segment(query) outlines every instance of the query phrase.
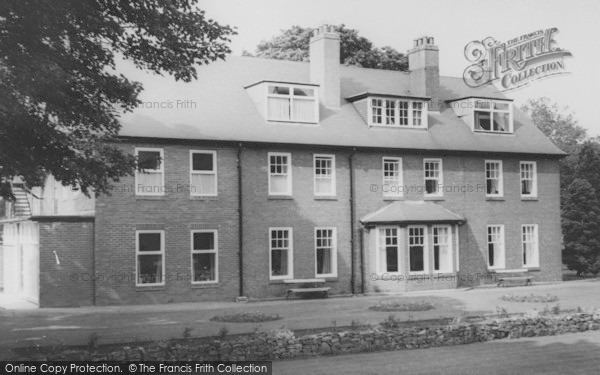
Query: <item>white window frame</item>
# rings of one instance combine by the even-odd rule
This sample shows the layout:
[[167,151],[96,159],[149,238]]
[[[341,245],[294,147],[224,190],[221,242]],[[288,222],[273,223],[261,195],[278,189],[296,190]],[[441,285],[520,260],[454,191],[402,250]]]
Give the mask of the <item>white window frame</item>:
[[[336,162],[334,154],[313,154],[313,181],[314,179],[313,187],[315,196],[336,196]],[[317,170],[316,163],[318,158],[324,159],[329,158],[331,161],[331,191],[324,193],[317,193],[317,179],[323,177],[317,177],[316,168]]]
[[[513,113],[513,103],[509,101],[495,100],[486,99],[478,98],[472,98],[471,101],[472,114],[471,114],[473,121],[473,131],[476,132],[488,133],[503,134],[511,134],[514,132]],[[493,122],[495,113],[505,113],[509,115],[509,127],[508,131],[503,131],[493,130]],[[476,119],[475,112],[486,112],[490,114],[490,130],[477,129],[478,124],[476,123]],[[508,109],[506,110],[494,109],[495,104],[508,104]],[[477,103],[480,102],[489,103],[489,108],[477,108]]]
[[[422,100],[408,99],[399,99],[380,97],[367,97],[367,105],[368,109],[367,113],[368,117],[368,125],[375,127],[398,128],[428,129],[428,112],[426,103]],[[372,103],[374,100],[381,101],[381,107],[376,107],[381,109],[381,124],[373,121],[374,112]],[[407,111],[407,116],[402,118],[406,118],[406,124],[400,124],[400,102],[409,103],[406,109],[401,109]],[[393,103],[393,123],[387,125],[387,119],[388,103]],[[414,125],[415,120],[419,118],[414,116],[415,112],[420,112],[421,125]],[[420,103],[422,108],[415,108],[414,103]]]
[[[265,107],[265,113],[268,122],[283,122],[296,123],[315,124],[319,123],[319,87],[312,85],[293,84],[285,83],[270,82],[265,85],[266,94]],[[279,119],[271,118],[269,111],[269,97],[278,98],[286,98],[290,100],[290,119]],[[302,121],[294,119],[293,107],[293,101],[295,100],[314,101],[314,121]],[[306,97],[293,95],[294,88],[308,89],[312,89],[314,93],[314,97]],[[289,95],[281,94],[277,94],[269,93],[269,88],[274,87],[285,87],[289,88]]]
[[[398,275],[402,274],[403,271],[402,266],[403,265],[402,258],[402,245],[401,238],[402,240],[401,228],[398,226],[376,226],[376,250],[377,248],[376,260],[377,272],[381,274]],[[379,230],[385,230],[388,229],[396,229],[396,234],[398,266],[398,271],[394,272],[385,270],[382,269],[383,263],[382,255],[380,249],[380,245],[382,237]]]
[[[486,226],[486,233],[485,231],[486,239],[486,250],[485,255],[486,259],[486,263],[489,270],[505,269],[506,254],[505,233],[505,228],[503,224],[491,224]],[[498,257],[500,264],[495,265],[490,267],[489,260],[489,228],[494,227],[500,228],[500,244],[501,256]]]
[[[268,165],[268,194],[278,196],[292,196],[292,158],[291,153],[275,152],[269,152],[267,157]],[[272,175],[271,170],[271,156],[283,156],[287,157],[287,192],[283,193],[276,192],[272,192],[271,179]]]
[[[537,161],[520,161],[519,168],[520,180],[520,184],[519,188],[520,192],[522,198],[536,198],[538,194],[537,187],[537,182],[538,178],[537,171]],[[531,194],[523,194],[522,189],[522,184],[525,179],[523,177],[523,166],[528,164],[532,166],[532,171],[533,175],[532,182],[532,189]]]
[[[191,265],[191,283],[195,285],[208,284],[215,284],[219,282],[219,260],[218,251],[219,247],[218,240],[218,230],[213,229],[201,230],[191,230],[190,235],[191,257],[190,255]],[[195,276],[194,263],[193,259],[195,254],[214,254],[215,258],[215,280],[205,281],[194,281]],[[213,233],[214,239],[214,248],[209,250],[200,250],[194,249],[194,233]]]
[[[315,258],[315,277],[337,277],[337,227],[314,227],[314,236]],[[320,230],[331,230],[332,232],[331,260],[331,273],[323,274],[319,274],[318,271],[317,240],[318,240],[317,233]]]
[[[443,162],[442,158],[423,158],[423,179],[424,183],[423,187],[424,197],[443,197]],[[427,179],[426,174],[426,167],[427,163],[431,163],[434,162],[439,162],[439,174],[437,186],[438,186],[438,190],[436,193],[430,194],[427,193],[426,184]]]
[[[293,272],[294,268],[293,263],[293,227],[269,227],[268,237],[269,245],[269,251],[268,255],[269,261],[269,272],[268,270],[270,280],[280,280],[293,279]],[[287,230],[289,235],[288,234],[288,239],[289,245],[287,250],[288,252],[288,274],[281,276],[272,276],[272,251],[274,250],[272,246],[272,232],[278,230]]]
[[[218,183],[217,160],[217,151],[211,150],[190,150],[190,196],[218,196]],[[215,177],[214,189],[215,193],[211,194],[197,193],[193,191],[192,184],[192,176],[196,174],[197,175],[214,175]],[[213,160],[213,171],[193,171],[193,154],[212,154]]]
[[[166,262],[165,255],[165,230],[135,230],[135,244],[136,248],[135,255],[135,267],[136,271],[135,283],[136,287],[143,287],[164,286],[166,277],[165,272],[166,267],[165,266]],[[162,255],[162,281],[159,283],[139,283],[139,258],[140,254],[141,256],[148,255]],[[140,251],[139,246],[139,235],[144,233],[151,234],[160,233],[161,237],[161,251]]]
[[[392,197],[403,197],[403,162],[401,157],[391,157],[383,156],[382,159],[382,188],[383,196],[387,198]],[[398,176],[396,190],[390,189],[390,181],[395,181],[392,179],[386,178],[385,174],[386,170],[385,167],[387,163],[397,163],[398,167]],[[387,192],[385,186],[388,186]]]
[[[454,246],[453,226],[449,225],[432,225],[431,230],[431,252],[432,266],[433,272],[444,274],[453,272],[453,256]],[[443,269],[435,270],[435,258],[434,247],[436,244],[434,231],[436,229],[446,229],[448,234],[448,243],[447,241],[449,258],[448,263],[448,269]]]
[[525,248],[525,235],[524,231],[526,227],[533,228],[533,261],[526,264],[523,261],[523,268],[539,268],[539,239],[538,224],[523,224],[521,227],[521,249],[522,261],[524,256]]
[[[484,168],[485,186],[486,188],[485,193],[486,197],[503,197],[503,165],[502,160],[484,160]],[[498,166],[499,177],[498,178],[498,190],[499,190],[498,194],[491,194],[487,192],[488,172],[488,164],[497,164]]]
[[[406,227],[406,249],[408,260],[408,267],[407,267],[409,275],[422,275],[430,273],[429,262],[429,244],[428,227],[425,225],[410,225]],[[410,229],[417,229],[422,227],[423,231],[423,271],[411,271],[410,246],[410,240],[411,236],[410,233]]]
[[138,176],[139,174],[144,172],[138,170],[136,165],[135,178],[135,195],[142,196],[165,196],[165,167],[164,148],[153,148],[139,147],[135,147],[134,152],[137,159],[139,151],[158,152],[160,153],[160,169],[145,173],[160,173],[162,178],[161,179],[161,184],[162,189],[158,192],[140,192],[138,188],[139,187]]

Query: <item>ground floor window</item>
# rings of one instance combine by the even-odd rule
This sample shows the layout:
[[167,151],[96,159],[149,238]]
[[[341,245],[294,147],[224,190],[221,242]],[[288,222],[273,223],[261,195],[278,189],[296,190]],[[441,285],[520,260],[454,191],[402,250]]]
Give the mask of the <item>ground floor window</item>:
[[522,239],[523,261],[523,265],[527,267],[539,267],[538,238],[538,231],[537,225],[522,225]]
[[434,264],[434,271],[446,273],[452,272],[452,243],[451,226],[433,226],[432,229],[433,254]]
[[398,232],[398,228],[379,228],[377,237],[379,258],[379,272],[399,272],[400,268],[399,249]]
[[279,279],[292,278],[293,263],[292,230],[291,228],[270,228],[269,232],[270,234],[270,259],[271,279]]
[[492,269],[499,268],[504,268],[504,225],[488,225],[487,228],[488,259],[488,267]]
[[337,241],[335,228],[316,228],[315,233],[316,268],[316,276],[328,276],[333,277],[337,276],[337,268],[336,249]]
[[165,250],[164,241],[164,231],[141,230],[136,232],[136,272],[137,276],[136,285],[164,285],[164,254]]
[[192,258],[192,283],[213,283],[218,281],[218,234],[217,230],[195,230],[191,232],[192,240],[191,248]]
[[427,268],[426,263],[427,263],[426,240],[426,227],[408,227],[408,241],[409,263],[409,271],[412,273],[425,272]]

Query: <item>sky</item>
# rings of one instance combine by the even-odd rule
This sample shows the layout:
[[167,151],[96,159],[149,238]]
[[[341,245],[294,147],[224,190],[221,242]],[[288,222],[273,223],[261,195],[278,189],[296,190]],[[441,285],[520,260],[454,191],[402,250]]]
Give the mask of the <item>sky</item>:
[[545,96],[573,113],[580,124],[588,129],[590,135],[600,135],[600,123],[597,119],[600,82],[598,63],[600,59],[600,0],[505,0],[501,1],[463,0],[450,1],[434,0],[393,1],[389,0],[276,0],[199,0],[199,7],[207,12],[207,16],[221,23],[237,27],[239,35],[233,37],[231,47],[234,55],[241,55],[243,50],[253,51],[260,41],[267,39],[294,25],[317,27],[323,24],[344,24],[349,28],[357,29],[361,35],[372,41],[375,46],[382,47],[388,45],[404,53],[412,47],[413,39],[422,36],[433,36],[440,51],[440,75],[460,77],[469,63],[464,56],[464,48],[469,42],[490,36],[503,42],[537,30],[555,27],[559,30],[555,36],[556,46],[571,52],[574,56],[565,60],[568,74],[536,81],[525,87],[505,93],[518,105],[530,98]]

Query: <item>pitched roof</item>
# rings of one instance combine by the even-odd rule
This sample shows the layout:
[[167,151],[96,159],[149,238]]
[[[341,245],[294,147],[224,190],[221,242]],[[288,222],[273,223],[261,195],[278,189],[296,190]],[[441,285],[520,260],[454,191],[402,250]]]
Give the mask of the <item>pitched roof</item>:
[[407,223],[431,223],[436,222],[455,223],[464,222],[465,220],[462,216],[452,212],[435,203],[422,201],[398,201],[385,206],[377,211],[369,214],[359,220],[364,224],[384,224]]
[[[409,129],[369,128],[351,103],[343,99],[340,109],[320,108],[320,125],[267,122],[262,116],[244,88],[259,81],[309,82],[309,63],[242,57],[230,57],[225,61],[220,61],[198,68],[198,80],[190,83],[176,82],[169,76],[162,77],[134,69],[127,77],[142,83],[144,87],[139,99],[147,103],[121,117],[123,136],[225,141],[274,143],[430,150],[504,152],[562,155],[561,151],[519,110],[514,111],[514,134],[495,134],[475,133],[449,108],[442,111],[429,113],[429,130]],[[383,95],[406,95],[411,73],[341,66],[341,97],[346,98],[368,92],[376,92]],[[440,77],[441,100],[446,100],[469,96],[479,96],[491,98],[505,98],[492,84],[475,89],[469,87],[459,78]]]

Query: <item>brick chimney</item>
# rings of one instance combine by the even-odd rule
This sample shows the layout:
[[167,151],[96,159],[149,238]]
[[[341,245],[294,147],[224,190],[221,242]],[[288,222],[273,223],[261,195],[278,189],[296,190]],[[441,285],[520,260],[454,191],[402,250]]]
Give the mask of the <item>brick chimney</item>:
[[335,32],[333,27],[325,25],[314,30],[313,36],[310,40],[310,47],[309,51],[310,61],[310,79],[311,83],[319,84],[319,95],[320,101],[324,106],[336,108],[340,107],[340,38],[339,34]]
[[408,51],[408,57],[409,69],[411,73],[410,78],[410,86],[411,94],[417,96],[426,96],[431,98],[428,110],[439,111],[439,93],[440,89],[439,68],[439,49],[434,43],[434,38],[425,36],[414,40],[414,47]]

